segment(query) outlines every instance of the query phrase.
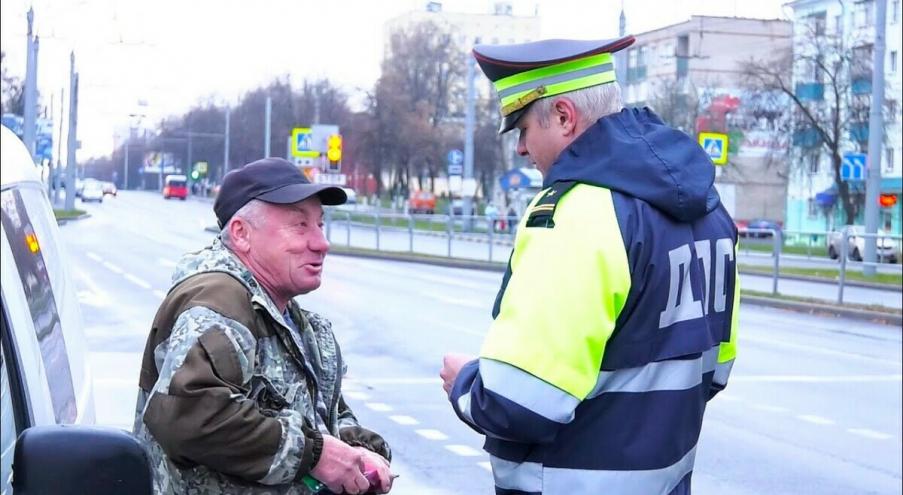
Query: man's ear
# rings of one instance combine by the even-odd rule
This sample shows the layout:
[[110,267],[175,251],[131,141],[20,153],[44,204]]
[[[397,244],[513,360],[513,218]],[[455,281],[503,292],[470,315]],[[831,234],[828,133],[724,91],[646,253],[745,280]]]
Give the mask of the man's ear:
[[567,98],[559,98],[553,103],[552,114],[554,122],[561,131],[563,136],[570,137],[577,131],[579,114],[578,110],[572,101]]
[[252,228],[248,221],[240,217],[237,217],[231,221],[228,226],[233,249],[239,252],[246,253],[250,248],[250,237]]

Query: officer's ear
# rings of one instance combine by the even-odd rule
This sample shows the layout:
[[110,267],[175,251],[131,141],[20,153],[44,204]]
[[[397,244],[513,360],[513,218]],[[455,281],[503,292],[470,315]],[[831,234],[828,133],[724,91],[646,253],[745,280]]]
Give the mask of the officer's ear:
[[242,217],[235,217],[229,221],[228,227],[231,243],[231,247],[235,252],[245,253],[250,250],[250,237],[254,228],[250,221]]
[[569,98],[561,97],[555,100],[552,106],[552,121],[556,128],[560,130],[563,137],[573,137],[576,133],[578,129],[579,119],[579,112],[573,102]]

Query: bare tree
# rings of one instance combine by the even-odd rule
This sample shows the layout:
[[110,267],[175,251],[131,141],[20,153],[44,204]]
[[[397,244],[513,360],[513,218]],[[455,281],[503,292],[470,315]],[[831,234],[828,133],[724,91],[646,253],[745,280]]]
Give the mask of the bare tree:
[[778,54],[772,59],[751,59],[743,64],[744,76],[750,85],[766,90],[773,90],[784,94],[791,101],[794,112],[792,125],[795,162],[796,166],[806,166],[806,159],[817,160],[821,150],[829,156],[834,182],[847,224],[853,223],[863,202],[862,194],[852,192],[849,182],[841,179],[841,167],[844,150],[854,149],[865,150],[867,146],[868,111],[870,100],[872,46],[866,42],[845,39],[842,35],[826,34],[824,17],[813,16],[808,23],[803,24],[803,32],[797,33],[793,49]]
[[5,64],[5,52],[0,52],[0,67],[2,67],[2,99],[0,99],[0,113],[10,113],[18,115],[24,115],[24,109],[25,105],[24,96],[24,81],[17,77],[10,75]]
[[699,99],[696,88],[687,78],[663,78],[655,82],[649,101],[649,105],[664,122],[690,135],[696,134],[696,122],[699,112]]

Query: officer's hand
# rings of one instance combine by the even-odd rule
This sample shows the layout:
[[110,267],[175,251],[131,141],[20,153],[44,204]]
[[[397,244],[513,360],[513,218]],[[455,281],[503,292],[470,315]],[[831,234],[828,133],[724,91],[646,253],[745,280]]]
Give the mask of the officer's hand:
[[323,435],[323,448],[320,459],[315,467],[311,470],[311,475],[316,479],[326,485],[329,490],[334,493],[347,493],[353,495],[365,493],[369,489],[370,483],[363,474],[364,466],[364,458],[360,450],[346,444],[337,438],[327,435]]
[[360,451],[364,459],[364,473],[374,473],[369,480],[371,482],[370,489],[367,493],[387,493],[391,490],[393,481],[389,463],[384,457],[363,447],[355,447]]
[[453,353],[448,353],[443,358],[443,366],[440,372],[440,376],[443,380],[443,388],[447,394],[449,393],[462,367],[468,362],[476,358],[472,356]]

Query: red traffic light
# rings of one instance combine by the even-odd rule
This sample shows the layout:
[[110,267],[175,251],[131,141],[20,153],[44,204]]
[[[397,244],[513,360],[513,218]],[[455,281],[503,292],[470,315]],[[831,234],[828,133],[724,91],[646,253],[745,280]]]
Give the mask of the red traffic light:
[[879,205],[882,207],[891,207],[897,204],[897,195],[888,193],[886,194],[879,194]]

